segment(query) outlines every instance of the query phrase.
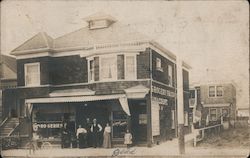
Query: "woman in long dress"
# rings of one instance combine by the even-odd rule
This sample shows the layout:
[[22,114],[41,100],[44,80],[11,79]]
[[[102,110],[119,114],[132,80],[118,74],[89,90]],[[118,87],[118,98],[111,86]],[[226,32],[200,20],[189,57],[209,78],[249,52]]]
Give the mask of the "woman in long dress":
[[104,130],[103,137],[104,135],[103,143],[103,147],[106,148],[111,148],[111,128],[109,124],[110,123],[107,123],[105,129]]

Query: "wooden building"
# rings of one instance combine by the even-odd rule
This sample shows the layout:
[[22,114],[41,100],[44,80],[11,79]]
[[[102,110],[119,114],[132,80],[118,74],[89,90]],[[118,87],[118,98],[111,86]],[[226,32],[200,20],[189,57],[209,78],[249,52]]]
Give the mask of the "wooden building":
[[[17,86],[18,114],[23,122],[19,132],[21,134],[28,134],[31,138],[35,132],[39,139],[46,139],[52,142],[60,142],[60,132],[63,122],[69,122],[70,129],[75,132],[76,127],[80,124],[86,126],[86,119],[91,119],[96,118],[99,123],[104,127],[108,121],[112,127],[112,144],[122,144],[124,135],[126,129],[131,129],[134,144],[143,144],[150,146],[159,142],[176,137],[177,124],[176,107],[177,109],[176,90],[176,56],[162,46],[143,35],[127,25],[123,25],[111,16],[102,14],[96,14],[85,18],[88,26],[54,39],[45,33],[39,33],[11,52],[11,54],[17,56]],[[185,127],[187,132],[190,131],[190,114],[193,112],[189,110],[189,71],[190,67],[187,63],[183,62],[183,72],[185,115],[186,116]]]
[[222,83],[214,82],[212,83],[202,84],[194,86],[190,89],[190,104],[192,108],[193,106],[194,116],[194,122],[198,122],[195,119],[200,117],[201,122],[201,126],[206,126],[210,124],[221,123],[221,119],[223,119],[224,124],[228,124],[227,127],[229,124],[234,127],[234,124],[236,116],[236,90],[233,84],[231,83]]

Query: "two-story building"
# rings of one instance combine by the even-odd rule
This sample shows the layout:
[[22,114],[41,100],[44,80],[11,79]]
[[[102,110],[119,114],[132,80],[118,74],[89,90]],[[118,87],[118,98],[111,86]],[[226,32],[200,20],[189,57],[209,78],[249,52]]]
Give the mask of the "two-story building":
[[[45,33],[39,33],[11,52],[17,59],[17,92],[18,114],[20,118],[23,118],[23,126],[20,131],[21,135],[27,133],[31,138],[35,132],[39,139],[46,139],[52,142],[60,142],[61,137],[60,132],[63,122],[67,122],[73,133],[79,124],[86,127],[87,119],[93,120],[95,117],[99,123],[104,127],[107,122],[111,123],[112,131],[112,143],[115,144],[123,143],[124,134],[126,129],[131,129],[134,144],[146,144],[150,146],[154,143],[175,137],[177,128],[176,72],[176,56],[159,44],[155,42],[133,29],[128,25],[123,25],[114,18],[108,15],[96,14],[85,18],[88,26],[54,39]],[[184,87],[185,121],[186,130],[190,131],[189,112],[189,72],[190,66],[183,61],[183,79]]]
[[190,89],[190,104],[192,108],[193,106],[194,115],[194,122],[196,122],[200,119],[196,120],[195,119],[200,117],[201,125],[202,126],[204,126],[218,122],[221,123],[221,121],[225,123],[230,123],[233,127],[236,116],[236,90],[233,84],[231,83],[222,83],[214,82],[212,83],[208,83],[204,84],[196,85],[191,88]]

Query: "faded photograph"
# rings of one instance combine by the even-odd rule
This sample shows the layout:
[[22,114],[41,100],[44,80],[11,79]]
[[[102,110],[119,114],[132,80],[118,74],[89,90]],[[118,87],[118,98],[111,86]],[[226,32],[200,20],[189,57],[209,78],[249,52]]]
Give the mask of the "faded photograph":
[[203,157],[248,157],[250,152],[249,87],[249,5],[246,1],[85,1],[73,0],[69,1],[59,0],[28,1],[6,0],[1,2],[0,98],[0,155],[5,158],[45,158],[49,157],[66,158],[95,157]]

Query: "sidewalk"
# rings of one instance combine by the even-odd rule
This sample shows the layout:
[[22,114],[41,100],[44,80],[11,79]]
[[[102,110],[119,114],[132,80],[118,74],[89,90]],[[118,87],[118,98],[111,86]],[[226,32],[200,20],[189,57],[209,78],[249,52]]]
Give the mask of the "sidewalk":
[[[185,155],[179,155],[178,144],[178,140],[177,138],[170,141],[165,142],[158,145],[156,145],[150,148],[146,147],[133,147],[129,149],[123,148],[118,148],[106,149],[102,148],[72,149],[58,149],[38,150],[30,154],[28,150],[11,150],[3,151],[3,157],[23,157],[28,158],[26,157],[47,158],[58,157],[65,158],[94,157],[116,157],[114,156],[121,157],[168,157],[166,156],[175,157],[214,157],[247,157],[249,154],[249,149],[229,148],[207,148],[193,147],[186,143]],[[192,140],[192,135],[185,135],[185,142]]]

